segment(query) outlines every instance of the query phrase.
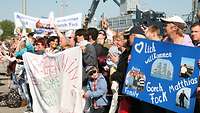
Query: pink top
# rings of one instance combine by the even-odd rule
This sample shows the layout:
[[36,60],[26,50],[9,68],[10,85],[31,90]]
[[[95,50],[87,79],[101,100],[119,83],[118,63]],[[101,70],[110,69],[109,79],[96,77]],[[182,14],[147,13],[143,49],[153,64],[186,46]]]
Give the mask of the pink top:
[[185,34],[184,35],[184,39],[183,43],[180,44],[182,45],[189,46],[194,47],[194,46],[191,39],[189,35]]
[[[182,43],[179,44],[182,45],[194,47],[194,46],[191,39],[189,35],[185,34],[184,35],[184,39]],[[167,42],[173,43],[171,39],[168,37],[164,40],[162,41]]]

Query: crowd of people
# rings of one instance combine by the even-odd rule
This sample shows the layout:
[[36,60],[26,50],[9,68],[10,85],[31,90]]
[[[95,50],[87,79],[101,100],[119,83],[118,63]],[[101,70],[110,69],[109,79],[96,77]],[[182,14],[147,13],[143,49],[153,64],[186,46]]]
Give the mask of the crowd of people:
[[[122,89],[124,84],[128,63],[131,58],[131,46],[134,45],[134,37],[142,38],[176,44],[194,47],[200,47],[200,22],[194,23],[191,27],[191,34],[185,34],[184,30],[187,26],[183,19],[177,16],[166,18],[161,19],[164,25],[165,34],[161,35],[159,26],[153,25],[143,28],[139,26],[133,26],[128,30],[121,32],[112,31],[108,24],[107,20],[102,20],[101,25],[101,29],[94,28],[70,30],[65,33],[61,32],[54,25],[55,34],[46,33],[42,36],[37,36],[35,32],[31,32],[26,35],[28,36],[23,36],[21,30],[17,30],[18,36],[10,40],[0,42],[0,60],[5,59],[9,60],[8,70],[8,74],[11,75],[11,83],[19,85],[18,89],[22,99],[26,100],[28,104],[27,107],[27,111],[33,111],[32,106],[32,102],[31,95],[24,67],[22,56],[25,52],[29,52],[41,55],[45,53],[49,53],[53,54],[63,50],[77,46],[81,46],[80,47],[82,51],[83,71],[82,80],[84,93],[83,96],[87,101],[83,112],[86,113],[113,113],[117,112],[122,113],[169,113],[173,112],[156,106],[122,94]],[[114,108],[110,109],[112,99],[106,96],[111,94],[116,97],[119,103],[115,102]],[[200,100],[197,100],[195,109],[195,113],[199,112],[199,104]],[[200,92],[200,87],[198,87],[196,92]]]

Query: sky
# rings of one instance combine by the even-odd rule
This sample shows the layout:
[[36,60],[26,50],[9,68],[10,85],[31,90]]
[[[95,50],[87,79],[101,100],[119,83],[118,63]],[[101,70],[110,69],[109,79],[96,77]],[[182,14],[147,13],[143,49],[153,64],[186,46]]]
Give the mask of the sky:
[[[48,17],[49,13],[49,12],[53,11],[55,17],[65,16],[76,13],[81,13],[84,15],[87,13],[93,0],[27,0],[27,15],[35,17]],[[155,11],[164,12],[169,16],[176,15],[181,16],[190,13],[192,8],[192,0],[140,0],[139,2],[139,6],[140,10],[144,10],[143,11],[151,9]],[[14,12],[21,12],[22,10],[22,0],[1,0],[0,9],[0,20],[4,20],[7,19],[13,21],[14,21],[14,15],[13,17]],[[120,15],[120,8],[112,1],[114,0],[108,0],[104,3],[103,4],[103,0],[101,0],[101,1],[98,7],[94,16],[94,17],[98,19],[104,13],[105,17],[115,17]]]

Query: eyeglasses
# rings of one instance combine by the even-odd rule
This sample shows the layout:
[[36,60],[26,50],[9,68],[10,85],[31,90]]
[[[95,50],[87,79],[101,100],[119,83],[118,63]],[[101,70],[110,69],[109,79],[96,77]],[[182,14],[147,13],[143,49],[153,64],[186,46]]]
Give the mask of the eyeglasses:
[[97,70],[93,70],[89,72],[90,77],[91,76],[95,73],[97,72]]

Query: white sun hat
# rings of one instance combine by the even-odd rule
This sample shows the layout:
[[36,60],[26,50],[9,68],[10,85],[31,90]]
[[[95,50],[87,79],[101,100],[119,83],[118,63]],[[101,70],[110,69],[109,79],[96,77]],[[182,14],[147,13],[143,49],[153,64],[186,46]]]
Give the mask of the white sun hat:
[[165,18],[161,18],[162,21],[167,22],[171,22],[180,23],[186,25],[186,23],[181,17],[177,16],[173,16],[171,17]]
[[165,18],[161,18],[162,21],[168,23],[172,23],[176,25],[178,27],[183,30],[183,29],[187,27],[187,24],[186,23],[181,17],[177,16],[173,16],[171,17]]

